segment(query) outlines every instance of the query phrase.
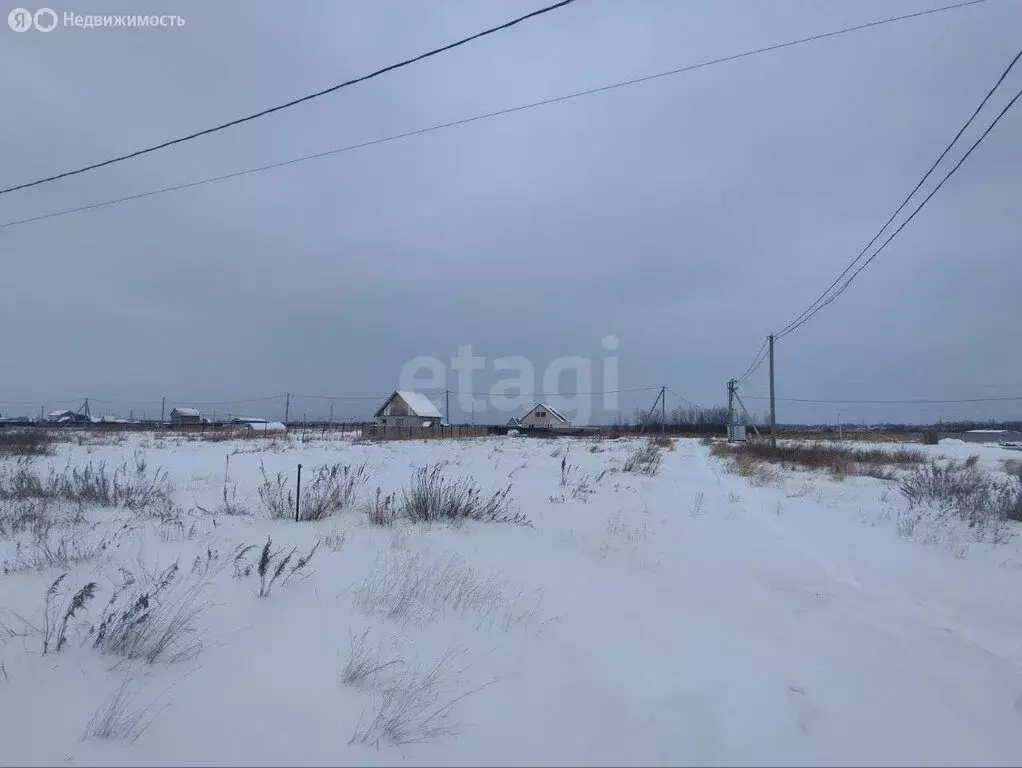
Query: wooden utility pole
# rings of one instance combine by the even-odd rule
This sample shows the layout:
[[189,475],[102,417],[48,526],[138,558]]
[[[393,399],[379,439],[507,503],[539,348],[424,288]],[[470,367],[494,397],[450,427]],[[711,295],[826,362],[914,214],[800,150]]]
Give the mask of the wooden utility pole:
[[734,439],[734,426],[735,422],[734,413],[734,400],[736,385],[736,379],[730,379],[727,384],[728,422],[726,426],[726,434],[729,441]]
[[161,406],[161,415],[160,419],[161,425],[164,421],[165,415],[165,411],[166,399],[163,395]]
[[286,428],[289,419],[290,401],[291,397],[290,393],[286,393],[286,402],[284,423]]
[[330,415],[329,420],[332,427],[334,420],[334,406],[332,402],[331,401],[330,408]]
[[663,395],[663,388],[655,400],[645,417],[640,427],[640,434],[644,433],[645,426],[646,426],[655,411],[657,405],[661,402]]
[[774,354],[774,349],[775,337],[771,333],[768,338],[769,344],[769,377],[770,399],[770,419],[771,441],[772,447],[776,447],[776,421],[775,398]]
[[450,391],[445,389],[445,422],[449,427],[451,423],[450,421],[449,408],[449,397]]

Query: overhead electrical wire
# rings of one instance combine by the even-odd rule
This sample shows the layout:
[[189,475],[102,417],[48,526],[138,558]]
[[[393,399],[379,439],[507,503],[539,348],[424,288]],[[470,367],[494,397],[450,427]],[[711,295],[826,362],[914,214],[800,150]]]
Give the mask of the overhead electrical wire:
[[769,341],[765,340],[759,350],[746,370],[736,381],[738,383],[742,383],[752,375],[760,366],[765,359],[768,353],[767,348]]
[[702,406],[688,399],[682,395],[667,386],[666,390],[679,399],[687,404],[700,410],[705,410]]
[[0,189],[0,195],[40,185],[107,166],[150,153],[257,119],[377,77],[383,74],[402,68],[461,46],[478,39],[512,27],[530,19],[572,4],[576,0],[561,0],[561,1],[435,49],[318,91],[243,117],[239,118],[103,161],[36,180]]
[[[1022,396],[1014,397],[1006,396],[1004,397],[989,397],[954,399],[891,399],[869,400],[864,399],[854,400],[826,399],[782,398],[774,398],[778,401],[798,403],[821,404],[944,404],[990,402],[1005,402],[1022,401]],[[753,400],[768,401],[770,397],[745,395],[747,399]]]
[[1013,104],[1015,99],[1001,112],[967,153],[941,181],[923,202],[881,247],[828,299],[827,296],[859,262],[906,206],[952,149],[996,91],[1022,56],[1022,49],[1014,57],[992,87],[988,91],[974,111],[916,185],[867,244],[834,281],[810,306],[775,334],[775,340],[783,338],[796,330],[821,309],[829,304],[846,289],[855,276],[865,268],[887,244],[918,212],[951,175],[957,170],[972,151]]
[[786,331],[779,339],[795,331],[815,314],[838,298],[848,288],[851,283],[886,247],[923,208],[951,176],[955,173],[995,126],[1022,96],[1021,89],[1001,111],[994,120],[973,144],[966,153],[927,196],[913,212],[855,272],[850,275],[836,292],[807,316]]
[[405,132],[376,138],[334,149],[172,186],[157,189],[7,222],[0,225],[1,230],[21,225],[199,186],[335,155],[519,112],[672,76],[719,64],[869,28],[980,4],[990,0],[968,0],[968,1],[852,26],[742,52],[656,73],[498,110]]

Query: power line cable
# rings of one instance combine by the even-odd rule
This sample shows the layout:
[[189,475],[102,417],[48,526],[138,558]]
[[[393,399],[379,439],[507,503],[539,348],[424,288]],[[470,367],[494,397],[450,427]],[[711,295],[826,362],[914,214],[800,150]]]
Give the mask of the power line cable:
[[851,283],[886,247],[923,208],[942,187],[987,136],[994,127],[1022,96],[1021,89],[1008,103],[958,162],[950,169],[936,186],[910,215],[858,269],[850,275],[835,293],[806,316],[778,337],[782,338],[798,329],[814,315],[835,300],[848,288]]
[[672,389],[668,387],[667,391],[682,401],[700,410],[705,410],[702,406],[686,398],[677,392]]
[[[1005,402],[1022,401],[1022,396],[1017,397],[990,397],[955,399],[903,399],[881,400],[851,400],[829,399],[779,398],[774,398],[778,401],[800,403],[823,404],[947,404],[985,402]],[[768,401],[769,397],[745,395],[747,399],[753,400]]]
[[923,176],[890,217],[867,244],[825,291],[804,311],[786,325],[776,334],[776,338],[782,338],[792,332],[820,309],[835,298],[840,292],[822,304],[828,295],[856,265],[882,235],[915,195],[951,150],[987,103],[1018,61],[1022,56],[1022,49],[1014,57],[968,119],[961,127],[952,140],[944,149]]
[[445,52],[486,36],[508,29],[525,21],[571,4],[576,0],[561,0],[561,1],[451,43],[367,74],[267,109],[183,136],[80,168],[2,189],[0,195],[54,181],[110,165],[153,152],[275,113],[379,76]]
[[335,155],[511,114],[676,75],[719,64],[852,32],[909,19],[948,11],[982,3],[989,0],[969,0],[969,1],[871,22],[755,49],[661,72],[562,95],[405,132],[376,138],[334,149],[198,180],[30,217],[0,224],[2,229],[177,191]]
[[767,353],[768,340],[764,340],[763,344],[757,353],[752,362],[748,367],[743,375],[737,379],[737,383],[742,383],[752,375],[762,364],[766,357]]

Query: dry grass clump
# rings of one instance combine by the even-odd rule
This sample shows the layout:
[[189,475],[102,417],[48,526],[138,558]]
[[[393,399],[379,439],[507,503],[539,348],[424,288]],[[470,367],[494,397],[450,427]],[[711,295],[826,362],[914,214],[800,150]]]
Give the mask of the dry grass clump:
[[894,480],[896,469],[904,469],[924,463],[928,457],[924,452],[914,449],[899,449],[848,447],[820,442],[780,442],[775,446],[764,440],[751,440],[741,443],[731,443],[719,439],[705,442],[714,456],[730,460],[730,468],[740,475],[761,479],[765,482],[771,471],[761,465],[777,465],[786,469],[828,470],[837,480],[852,475],[863,475]]
[[53,455],[57,441],[53,434],[43,429],[29,428],[31,429],[0,429],[0,456],[34,456]]
[[[313,467],[303,479],[299,509],[300,519],[306,521],[322,520],[350,508],[369,478],[366,463],[356,466],[338,464]],[[295,494],[290,485],[290,477],[279,472],[272,478],[268,476],[264,466],[260,464],[263,482],[257,490],[259,499],[267,515],[274,519],[294,519],[296,508]]]
[[432,466],[427,465],[416,470],[409,487],[403,490],[400,508],[400,516],[412,522],[421,523],[439,522],[459,526],[468,521],[513,523],[530,526],[528,519],[519,512],[512,511],[512,501],[509,496],[511,485],[485,496],[471,477],[464,477],[454,481],[444,473],[445,463],[440,463]]
[[996,544],[1008,537],[1008,531],[1004,521],[1022,521],[1022,478],[1011,476],[1006,478],[994,476],[978,467],[978,455],[963,462],[934,462],[914,470],[901,481],[898,488],[909,504],[910,509],[923,511],[939,522],[953,517],[965,522],[971,528],[977,529],[977,539],[983,540],[988,532]]
[[658,473],[663,461],[663,449],[657,442],[657,438],[650,438],[639,443],[628,456],[622,466],[622,471],[653,476]]

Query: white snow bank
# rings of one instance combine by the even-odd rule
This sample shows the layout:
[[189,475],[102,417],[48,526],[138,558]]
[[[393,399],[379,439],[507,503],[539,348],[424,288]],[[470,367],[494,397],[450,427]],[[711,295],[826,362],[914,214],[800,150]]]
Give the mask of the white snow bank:
[[[782,472],[780,484],[756,487],[726,470],[695,440],[677,440],[654,478],[618,472],[634,441],[491,439],[357,445],[349,441],[207,442],[133,435],[121,446],[67,446],[39,466],[105,460],[113,466],[144,447],[149,464],[167,470],[183,507],[216,509],[226,480],[238,503],[258,511],[262,463],[269,477],[323,464],[368,462],[372,475],[366,497],[400,491],[417,465],[444,460],[452,477],[472,475],[485,493],[506,486],[534,527],[489,525],[371,528],[353,511],[318,524],[187,514],[178,521],[138,520],[126,510],[89,512],[100,527],[126,531],[101,556],[70,568],[69,584],[98,583],[86,615],[102,610],[120,573],[180,564],[189,577],[205,580],[200,655],[182,664],[127,665],[95,651],[84,624],[61,652],[42,656],[40,639],[15,616],[41,627],[44,593],[61,569],[0,574],[0,753],[5,764],[146,765],[241,763],[254,765],[737,764],[1017,764],[1022,748],[1022,616],[1017,605],[1022,579],[1019,545],[967,546],[964,554],[896,535],[899,500],[892,483],[857,476],[838,483],[821,474]],[[234,576],[238,545],[262,546],[269,535],[282,554],[322,542],[305,576],[274,584],[270,597],[258,598],[258,574]],[[143,720],[152,724],[136,739],[80,739],[95,711],[127,681],[127,713],[149,707]],[[926,448],[938,456],[957,452],[944,444]],[[572,493],[585,475],[593,492]]]

